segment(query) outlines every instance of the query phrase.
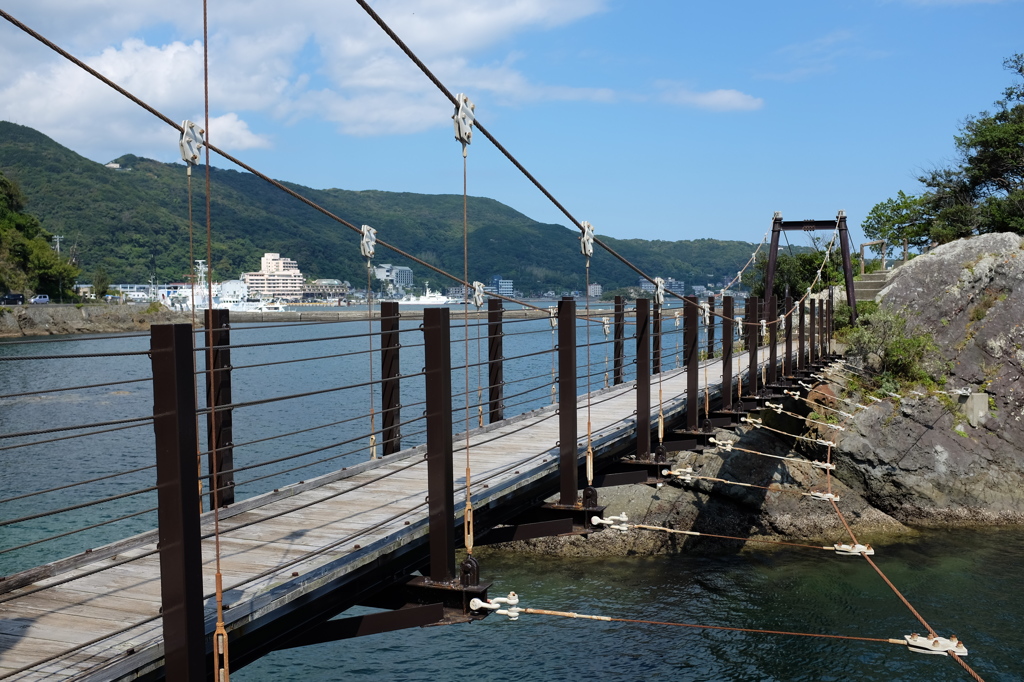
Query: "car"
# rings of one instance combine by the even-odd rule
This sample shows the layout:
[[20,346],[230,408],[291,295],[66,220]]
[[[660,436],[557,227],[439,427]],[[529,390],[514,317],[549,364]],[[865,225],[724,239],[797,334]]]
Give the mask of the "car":
[[30,298],[30,303],[35,304],[46,304],[50,303],[50,296],[43,294],[39,294]]
[[25,302],[25,298],[23,294],[12,293],[4,294],[0,301],[0,305],[23,305]]

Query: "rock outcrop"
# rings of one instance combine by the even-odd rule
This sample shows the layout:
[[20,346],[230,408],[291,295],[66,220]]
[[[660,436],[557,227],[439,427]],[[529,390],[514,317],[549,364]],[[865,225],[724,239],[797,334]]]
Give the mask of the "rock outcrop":
[[877,298],[881,304],[903,312],[910,330],[931,332],[939,350],[937,373],[948,377],[944,390],[960,389],[985,396],[987,406],[973,427],[962,409],[966,396],[909,396],[879,404],[859,413],[841,440],[837,458],[842,464],[839,476],[877,508],[906,523],[1024,522],[1024,307],[1024,238],[1009,234],[991,234],[947,244],[913,260],[897,270]]
[[162,308],[155,312],[148,312],[145,307],[130,305],[117,306],[105,305],[92,305],[79,307],[68,305],[30,305],[0,308],[0,337],[109,333],[124,331],[148,331],[150,324],[191,323],[191,316]]

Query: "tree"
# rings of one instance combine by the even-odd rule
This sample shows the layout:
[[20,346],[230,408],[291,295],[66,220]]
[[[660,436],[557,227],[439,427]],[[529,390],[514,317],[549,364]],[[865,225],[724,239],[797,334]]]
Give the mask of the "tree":
[[[906,239],[912,247],[920,248],[928,245],[931,239],[926,210],[927,199],[922,196],[907,195],[900,189],[897,196],[875,205],[861,225],[866,236],[871,240],[886,240],[886,257],[895,249],[900,248]],[[875,252],[881,254],[881,247],[872,247]]]
[[[841,253],[837,245],[833,247],[825,263],[826,250],[820,237],[811,237],[816,252],[797,253],[793,255],[781,252],[777,256],[773,294],[780,299],[788,294],[796,298],[801,297],[810,286],[814,292],[820,291],[830,284],[840,283],[844,281]],[[749,288],[754,296],[765,297],[765,283],[768,261],[768,254],[760,253],[753,267],[743,273],[742,283]],[[821,268],[821,278],[815,283],[819,268]]]
[[100,265],[94,272],[92,278],[92,290],[93,294],[97,300],[101,300],[108,292],[110,284],[110,279],[105,269]]

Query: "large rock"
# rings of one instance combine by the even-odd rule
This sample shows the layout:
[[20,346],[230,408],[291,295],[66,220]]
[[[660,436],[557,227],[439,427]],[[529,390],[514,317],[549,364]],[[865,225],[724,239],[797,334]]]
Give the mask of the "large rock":
[[904,312],[910,329],[931,332],[942,354],[938,366],[948,377],[945,389],[962,388],[987,396],[989,406],[972,425],[961,405],[967,400],[955,395],[895,400],[861,411],[839,443],[840,477],[879,509],[910,523],[979,522],[1024,522],[1024,354],[1024,239],[1012,234],[992,234],[943,245],[899,268],[879,295],[882,304]]

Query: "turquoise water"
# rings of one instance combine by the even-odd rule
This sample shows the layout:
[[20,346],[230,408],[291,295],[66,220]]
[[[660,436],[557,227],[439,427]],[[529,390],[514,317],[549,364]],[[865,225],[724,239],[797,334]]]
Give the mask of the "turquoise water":
[[[638,623],[598,622],[526,614],[516,623],[495,615],[475,624],[409,630],[273,654],[233,674],[236,680],[545,680],[549,679],[778,680],[969,680],[950,658],[914,654],[896,645],[702,630]],[[518,591],[524,606],[625,618],[896,639],[923,629],[864,560],[817,551],[788,549],[707,556],[607,559],[557,559],[528,556],[484,556],[482,578],[493,582],[492,597]],[[1017,648],[1024,632],[1020,566],[1024,556],[1024,529],[931,531],[913,540],[878,548],[877,562],[940,634],[957,634],[971,650],[966,660],[988,681],[1024,679]],[[65,432],[0,440],[0,499],[153,463],[152,427],[146,426],[21,448],[11,445],[69,435]],[[360,381],[367,373],[367,355],[246,369],[245,365],[347,352],[365,347],[366,339],[337,339],[318,343],[238,349],[233,356],[236,401],[272,397]],[[0,398],[0,434],[151,415],[152,384],[144,381],[58,393]],[[148,378],[150,360],[144,355],[0,362],[0,396],[48,388]],[[369,396],[364,388],[347,392],[235,410],[236,444],[364,413]],[[155,527],[155,514],[149,513],[0,556],[0,574],[10,573]],[[0,528],[0,549],[149,508],[155,500],[150,493]],[[155,473],[148,468],[129,476],[1,504],[0,518],[6,519],[152,485]],[[352,424],[236,448],[236,463],[245,464],[315,448],[366,431],[367,423],[358,418]],[[0,346],[0,356],[136,352],[148,349],[148,338],[84,339]],[[244,344],[362,333],[366,322],[310,327],[236,328],[232,342]],[[359,441],[337,459],[240,486],[242,496],[367,459],[366,444]],[[506,356],[552,347],[546,320],[507,325]],[[542,355],[511,363],[506,376],[546,376],[533,382],[542,390],[526,396],[518,411],[549,403],[550,356]],[[416,374],[423,362],[413,334],[403,341],[403,373]],[[422,411],[422,380],[412,378],[402,392],[407,415]],[[284,471],[291,462],[247,473],[248,478]],[[600,383],[605,355],[599,350],[591,360]],[[466,344],[453,344],[453,364],[460,363]],[[475,331],[471,330],[469,358],[477,358]],[[423,442],[410,427],[405,443]],[[452,381],[456,392],[465,379],[460,374]]]

